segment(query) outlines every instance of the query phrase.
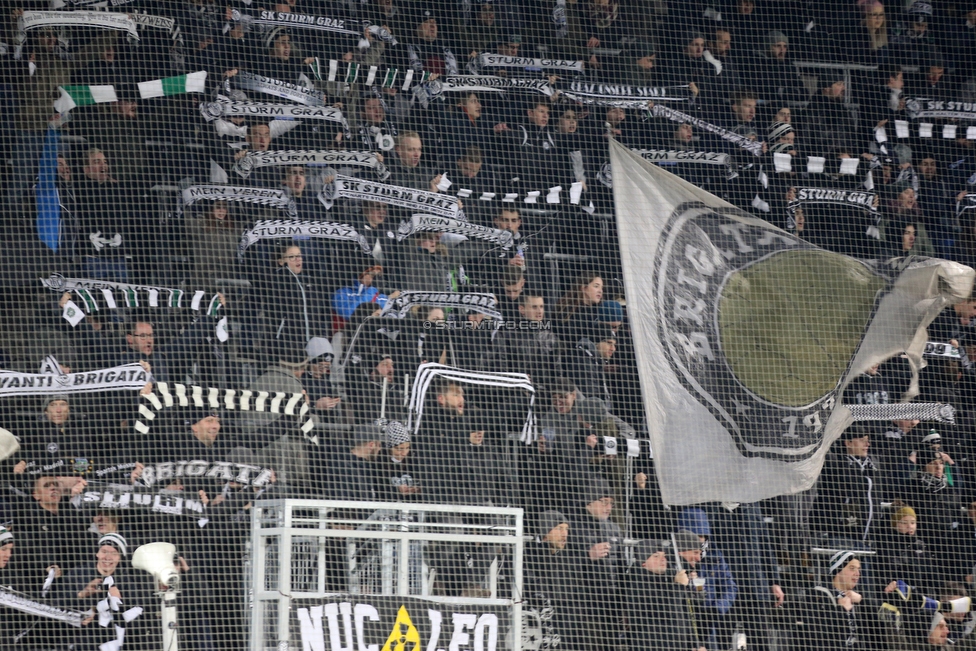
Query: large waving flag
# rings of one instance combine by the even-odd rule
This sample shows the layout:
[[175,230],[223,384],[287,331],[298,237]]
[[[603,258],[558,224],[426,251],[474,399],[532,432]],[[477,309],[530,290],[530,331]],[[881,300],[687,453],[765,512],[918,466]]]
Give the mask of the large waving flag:
[[626,292],[655,464],[665,503],[677,505],[712,501],[749,502],[808,489],[814,484],[829,447],[854,420],[886,420],[923,412],[934,418],[951,419],[951,407],[913,403],[850,409],[841,398],[848,383],[873,365],[906,352],[916,378],[926,341],[925,329],[943,308],[969,297],[976,272],[955,262],[914,257],[870,264],[815,247],[744,212],[651,163],[615,142],[610,142],[611,165]]

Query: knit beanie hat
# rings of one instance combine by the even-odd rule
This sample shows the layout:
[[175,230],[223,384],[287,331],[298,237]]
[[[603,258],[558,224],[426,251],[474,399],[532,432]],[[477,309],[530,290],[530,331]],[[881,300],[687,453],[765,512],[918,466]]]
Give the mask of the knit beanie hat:
[[795,131],[791,123],[781,122],[776,122],[771,127],[767,135],[767,140],[771,141],[775,141]]
[[591,485],[587,486],[583,491],[581,496],[583,506],[600,500],[606,497],[614,497],[614,494],[608,483],[603,478],[596,478]]
[[105,545],[111,546],[117,549],[123,557],[127,557],[127,543],[124,537],[118,533],[109,533],[104,535],[99,539],[98,544],[99,548]]
[[277,38],[284,35],[287,36],[289,33],[286,27],[280,26],[272,29],[265,35],[264,42],[264,46],[271,49],[274,45]]
[[58,401],[63,401],[68,402],[69,398],[67,394],[54,394],[56,395],[47,396],[44,400],[42,405],[42,409],[46,410],[49,405],[53,402]]
[[561,512],[554,510],[544,511],[539,517],[538,525],[538,533],[541,537],[545,537],[551,530],[563,523],[568,523],[568,519]]
[[934,429],[930,429],[928,433],[921,439],[921,443],[929,445],[936,444],[941,444],[941,436],[939,432]]
[[829,561],[828,573],[831,578],[835,576],[848,565],[850,561],[856,558],[855,552],[846,550],[842,550],[834,554]]
[[13,533],[4,526],[0,525],[0,547],[14,542]]
[[916,513],[912,507],[906,504],[899,507],[892,512],[891,521],[893,528],[904,518],[909,516],[917,518]]
[[597,312],[597,320],[604,323],[623,322],[623,308],[619,302],[615,301],[602,301],[598,307]]
[[373,442],[381,442],[385,440],[386,436],[384,431],[379,425],[372,423],[364,423],[353,427],[351,434],[351,441],[350,445],[353,447]]
[[691,531],[686,529],[683,529],[674,534],[674,539],[676,547],[676,551],[681,552],[700,550],[702,546],[701,541],[697,535]]
[[642,564],[652,555],[665,549],[660,540],[643,540],[638,543],[635,548],[635,558],[638,563]]

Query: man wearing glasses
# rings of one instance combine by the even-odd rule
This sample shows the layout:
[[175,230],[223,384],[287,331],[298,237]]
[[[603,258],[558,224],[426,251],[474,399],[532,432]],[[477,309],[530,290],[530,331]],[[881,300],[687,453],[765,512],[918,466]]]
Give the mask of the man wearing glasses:
[[181,382],[189,370],[190,360],[194,357],[193,353],[206,342],[208,327],[212,329],[212,324],[205,319],[201,319],[185,328],[182,333],[165,346],[158,345],[153,322],[145,318],[137,318],[128,327],[125,337],[126,346],[119,361],[120,364],[143,362],[149,364],[153,382]]

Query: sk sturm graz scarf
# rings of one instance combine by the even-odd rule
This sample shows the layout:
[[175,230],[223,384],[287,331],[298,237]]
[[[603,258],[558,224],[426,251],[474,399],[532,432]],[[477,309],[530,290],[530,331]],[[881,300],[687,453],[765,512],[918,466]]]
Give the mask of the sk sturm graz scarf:
[[309,416],[309,409],[306,397],[303,393],[272,393],[260,391],[208,388],[198,386],[157,382],[150,393],[141,395],[142,400],[139,409],[140,417],[133,426],[139,433],[148,434],[159,412],[165,409],[192,407],[198,408],[223,409],[230,411],[270,413],[296,417],[296,427],[309,442],[318,445],[317,436],[310,435],[315,425]]
[[796,199],[789,204],[789,209],[794,213],[796,207],[803,204],[831,204],[840,206],[853,207],[873,213],[877,213],[879,200],[877,193],[855,190],[805,187],[796,187]]
[[347,165],[373,169],[383,179],[388,178],[390,174],[389,170],[377,159],[374,153],[363,151],[316,150],[279,150],[262,152],[250,151],[235,163],[233,170],[243,178],[247,178],[253,169],[270,166],[305,165],[316,165],[337,167]]
[[476,59],[479,67],[531,68],[571,71],[582,72],[584,62],[580,61],[507,56],[489,53],[482,53]]
[[351,24],[344,19],[325,16],[282,12],[263,10],[258,15],[250,15],[235,13],[234,20],[244,20],[253,24],[264,25],[271,27],[280,26],[335,32],[359,36],[362,35],[362,28],[357,21]]
[[260,220],[255,223],[254,227],[243,234],[239,246],[239,257],[243,257],[245,251],[253,244],[263,239],[272,239],[291,238],[297,236],[340,240],[358,243],[366,255],[371,251],[364,236],[358,233],[355,228],[347,224],[341,224],[330,222],[316,221],[272,220]]
[[129,364],[115,367],[85,372],[69,373],[41,373],[33,374],[8,371],[0,371],[0,397],[87,393],[127,390],[141,390],[151,379],[150,375],[140,364]]
[[414,214],[409,221],[404,221],[399,225],[397,238],[400,242],[417,232],[426,231],[463,235],[472,238],[493,242],[504,248],[508,248],[512,245],[513,236],[510,231],[491,228],[455,219],[425,214]]
[[646,160],[667,165],[671,163],[685,163],[707,165],[722,166],[726,168],[726,176],[730,179],[738,175],[732,168],[730,155],[726,153],[703,151],[669,150],[633,150]]
[[907,114],[913,119],[947,119],[976,122],[976,102],[934,100],[925,98],[913,98],[907,100],[905,106]]
[[135,40],[139,39],[136,23],[129,14],[118,12],[88,11],[24,11],[18,22],[18,26],[21,33],[38,28],[67,26],[74,27],[105,29],[123,31],[127,32],[129,38]]
[[878,210],[879,198],[875,193],[858,190],[835,189],[806,187],[795,187],[796,197],[787,206],[789,228],[795,228],[795,217],[796,209],[804,205],[817,204],[828,204],[840,207],[852,208],[863,211],[866,215],[870,215],[872,222],[868,234],[876,238],[881,236],[877,228],[880,217]]
[[450,75],[416,86],[413,91],[415,100],[421,103],[424,108],[428,108],[430,100],[441,97],[444,93],[455,92],[503,92],[511,90],[526,90],[539,92],[547,96],[552,96],[553,90],[547,79],[526,79],[473,75]]
[[648,101],[686,101],[692,98],[687,86],[667,87],[644,87],[625,85],[610,85],[573,82],[569,90],[561,91],[566,97],[584,104],[593,105],[610,106],[622,108],[647,108]]
[[402,319],[413,307],[418,305],[431,307],[454,308],[467,308],[486,315],[494,319],[501,320],[502,316],[497,307],[497,301],[493,293],[428,292],[412,291],[402,291],[395,300],[388,301],[383,311],[383,315],[391,315]]
[[77,7],[80,6],[86,6],[99,4],[107,2],[108,5],[113,6],[122,6],[138,1],[136,0],[52,0],[51,7],[53,9],[57,9],[63,6],[68,5]]
[[237,75],[227,80],[226,87],[232,86],[244,90],[258,92],[271,95],[309,106],[323,106],[326,101],[321,91],[259,75],[246,71],[240,71]]
[[340,197],[383,203],[417,211],[422,211],[446,217],[456,218],[460,212],[459,201],[455,196],[398,186],[372,182],[337,174],[333,183],[324,184],[319,194],[319,201],[330,210],[334,199]]
[[269,120],[278,119],[311,119],[335,122],[345,125],[346,121],[341,110],[334,107],[268,103],[258,102],[237,102],[223,96],[218,96],[217,101],[202,103],[199,111],[208,122],[218,118],[241,117],[257,117]]
[[526,390],[530,396],[526,418],[520,438],[524,442],[528,442],[535,427],[534,404],[536,391],[528,375],[523,373],[504,373],[471,371],[434,363],[425,363],[418,366],[415,380],[412,387],[409,402],[410,419],[406,427],[415,433],[420,429],[428,391],[432,383],[439,377],[463,383]]
[[291,217],[297,217],[294,201],[281,189],[275,189],[240,186],[230,186],[214,184],[191,186],[181,191],[178,213],[182,212],[183,208],[201,200],[243,202],[269,206],[283,210]]
[[753,141],[745,137],[711,123],[662,105],[657,104],[649,110],[649,114],[654,117],[661,117],[677,123],[687,123],[714,134],[723,139],[732,143],[756,156],[762,156],[762,142]]
[[[122,490],[114,488],[89,490],[71,499],[71,503],[75,508],[99,510],[109,509],[134,512],[140,510],[168,515],[185,516],[198,519],[204,516],[207,507],[198,499],[183,497],[176,491],[168,491],[157,493]],[[222,479],[224,475],[233,473],[234,464],[218,462],[198,461],[181,461],[168,464],[160,464],[144,467],[143,474],[149,469],[154,481],[150,484],[140,483],[146,486],[166,486],[174,479],[185,476],[192,477],[210,476]],[[168,477],[158,476],[159,466],[167,466],[163,473],[168,473]],[[175,476],[175,469],[178,465],[182,474]],[[228,472],[218,466],[226,464]]]
[[81,622],[87,617],[89,613],[65,609],[36,600],[25,594],[8,587],[0,586],[0,606],[12,609],[32,615],[48,619],[56,620],[77,628],[81,628]]

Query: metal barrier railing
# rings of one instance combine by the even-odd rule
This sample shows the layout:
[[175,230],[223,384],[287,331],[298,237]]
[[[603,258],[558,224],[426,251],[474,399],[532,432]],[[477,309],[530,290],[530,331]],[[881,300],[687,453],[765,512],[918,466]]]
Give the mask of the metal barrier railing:
[[[320,623],[323,604],[354,603],[376,609],[378,604],[430,604],[429,608],[463,606],[469,611],[507,615],[498,632],[498,648],[517,651],[520,647],[523,546],[523,513],[521,509],[449,505],[282,499],[256,502],[252,515],[250,567],[251,619],[250,651],[296,647],[295,636],[301,636],[303,647],[311,634],[306,619],[318,613]],[[455,556],[479,556],[483,562],[465,574],[460,592],[452,591],[443,573]]]

